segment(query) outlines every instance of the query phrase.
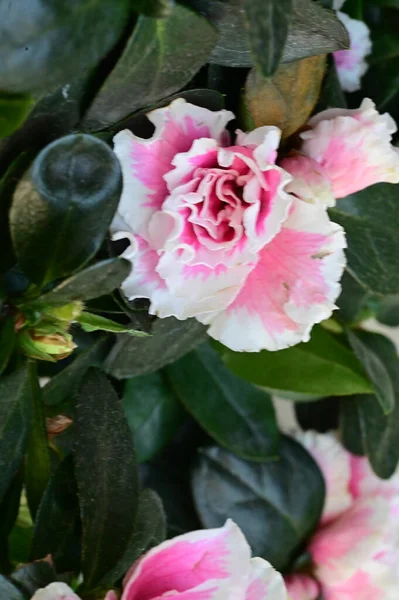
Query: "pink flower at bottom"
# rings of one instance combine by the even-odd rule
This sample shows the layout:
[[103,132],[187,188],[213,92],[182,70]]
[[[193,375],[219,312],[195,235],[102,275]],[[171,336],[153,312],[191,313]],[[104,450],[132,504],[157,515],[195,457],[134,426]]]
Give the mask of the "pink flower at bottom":
[[286,600],[286,590],[282,577],[263,559],[250,557],[250,549],[240,529],[232,521],[228,521],[223,528],[190,532],[167,541],[152,549],[135,563],[126,576],[124,582],[124,589],[121,600],[155,600],[171,596],[177,600]]
[[309,339],[310,330],[314,324],[330,316],[340,291],[339,283],[345,264],[343,252],[345,240],[342,228],[330,221],[324,207],[306,203],[286,191],[292,176],[275,164],[281,131],[274,127],[262,127],[250,133],[238,132],[233,143],[225,125],[235,116],[226,111],[213,112],[178,99],[165,108],[158,109],[147,115],[156,128],[150,139],[139,138],[126,129],[114,137],[114,148],[122,167],[124,186],[118,210],[111,229],[114,239],[128,238],[130,245],[123,254],[133,265],[132,271],[121,287],[128,299],[145,298],[150,299],[150,313],[162,318],[172,316],[182,320],[192,317],[209,326],[208,334],[236,351],[278,350]]
[[317,600],[316,587],[311,586],[311,581],[321,589],[323,600],[397,600],[399,591],[399,472],[388,481],[381,481],[372,472],[365,458],[357,458],[350,455],[333,435],[309,432],[297,436],[317,461],[326,481],[326,502],[321,524],[308,543],[308,548],[313,560],[312,572],[306,575],[295,574],[285,578],[290,600]]
[[40,589],[36,591],[31,600],[81,600],[72,590],[69,586],[62,582],[53,582],[45,588]]

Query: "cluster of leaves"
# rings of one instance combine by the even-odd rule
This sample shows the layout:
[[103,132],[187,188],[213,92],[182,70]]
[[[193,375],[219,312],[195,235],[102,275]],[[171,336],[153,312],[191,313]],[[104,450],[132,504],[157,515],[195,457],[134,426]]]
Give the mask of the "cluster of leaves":
[[[206,341],[205,328],[195,321],[157,320],[148,316],[145,303],[128,303],[118,290],[131,267],[106,235],[121,195],[121,170],[110,146],[113,133],[127,126],[146,138],[152,133],[144,114],[153,107],[168,104],[175,94],[214,111],[226,106],[240,115],[241,127],[276,124],[290,140],[314,110],[345,104],[329,53],[347,47],[347,34],[333,11],[312,0],[82,0],[77,3],[14,0],[0,3],[0,569],[0,595],[15,600],[28,599],[36,589],[59,577],[71,581],[83,572],[79,595],[88,600],[103,596],[103,590],[118,584],[131,563],[148,548],[169,536],[197,528],[220,526],[230,516],[242,527],[254,551],[285,572],[303,564],[302,547],[318,522],[324,502],[324,484],[316,464],[299,444],[279,432],[270,393],[295,401],[299,420],[305,428],[327,429],[338,425],[347,448],[358,455],[366,453],[377,475],[389,478],[399,461],[399,367],[396,351],[387,338],[360,330],[361,320],[372,315],[389,325],[399,325],[399,207],[394,186],[379,185],[340,201],[330,216],[347,230],[348,264],[336,319],[315,327],[310,342],[277,353],[237,354]],[[365,87],[380,109],[396,109],[395,38],[390,34],[397,20],[394,0],[365,5],[364,15],[372,26],[375,48]],[[368,84],[377,74],[382,84],[368,91]]]

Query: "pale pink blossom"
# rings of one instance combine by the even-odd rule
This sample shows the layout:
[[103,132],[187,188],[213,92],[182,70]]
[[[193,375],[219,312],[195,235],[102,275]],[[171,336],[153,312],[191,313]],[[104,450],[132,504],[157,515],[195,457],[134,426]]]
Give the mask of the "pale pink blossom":
[[62,582],[53,582],[46,587],[36,591],[31,600],[81,600],[72,590],[69,586]]
[[177,600],[223,600],[227,599],[248,600],[286,600],[286,591],[283,579],[265,560],[258,558],[251,558],[250,548],[240,529],[232,521],[228,521],[223,528],[195,531],[164,542],[147,553],[134,564],[124,579],[124,589],[121,600],[155,600],[171,596]]
[[146,298],[150,299],[150,313],[162,318],[172,316],[182,320],[192,317],[209,326],[208,333],[236,351],[278,350],[309,339],[312,325],[330,316],[340,291],[339,282],[343,272],[345,239],[341,227],[331,222],[323,206],[305,202],[286,191],[291,178],[286,170],[275,164],[281,131],[274,127],[262,127],[248,134],[239,131],[233,144],[225,125],[235,116],[227,111],[213,112],[178,99],[165,108],[158,109],[147,115],[155,127],[154,136],[143,140],[126,129],[114,136],[115,152],[121,163],[124,181],[122,197],[112,227],[113,239],[128,239],[130,244],[123,254],[133,265],[132,271],[121,288],[129,299]]
[[319,204],[326,207],[333,207],[335,204],[335,199],[332,192],[332,186],[328,177],[322,166],[313,159],[300,153],[295,153],[281,160],[280,165],[292,175],[293,179],[286,187],[287,191],[302,200],[314,204]]
[[333,53],[339,79],[343,90],[349,92],[353,92],[359,90],[361,86],[361,79],[368,69],[368,65],[365,59],[371,53],[372,47],[369,28],[363,21],[351,18],[345,13],[338,10],[337,15],[345,27],[348,33],[350,42],[350,48],[346,50],[340,50]]
[[[397,130],[395,122],[388,113],[380,115],[371,99],[364,99],[359,109],[330,109],[315,115],[308,123],[309,129],[299,134],[303,141],[300,149],[301,153],[317,162],[321,167],[323,176],[330,182],[333,196],[338,199],[380,182],[399,183],[399,149],[392,146],[392,136]],[[302,180],[307,170],[306,164],[302,168]],[[300,169],[296,164],[296,173]],[[285,169],[290,166],[285,162]]]
[[307,575],[295,574],[285,578],[290,600],[316,600],[315,589],[310,586],[309,577],[319,586],[324,600],[397,600],[399,587],[399,472],[387,481],[381,481],[372,472],[365,458],[352,457],[332,434],[319,434],[309,432],[297,436],[317,461],[326,481],[326,500],[323,517],[319,526],[308,543],[308,550],[312,557],[312,569]]

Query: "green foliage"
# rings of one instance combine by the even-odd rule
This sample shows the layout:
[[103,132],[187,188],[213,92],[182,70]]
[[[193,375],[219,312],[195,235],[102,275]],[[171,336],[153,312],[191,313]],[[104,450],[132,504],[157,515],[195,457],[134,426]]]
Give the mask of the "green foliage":
[[33,103],[32,97],[30,95],[18,94],[12,95],[0,94],[0,138],[9,136],[17,129],[20,127],[28,115]]

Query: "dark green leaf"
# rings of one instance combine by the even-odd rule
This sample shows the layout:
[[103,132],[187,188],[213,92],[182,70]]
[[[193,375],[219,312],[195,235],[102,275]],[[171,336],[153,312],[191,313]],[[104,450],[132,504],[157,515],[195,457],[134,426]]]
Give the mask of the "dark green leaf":
[[27,497],[30,510],[33,517],[35,516],[43,495],[45,489],[51,476],[51,460],[46,427],[42,394],[36,372],[36,362],[31,362],[29,366],[30,375],[29,380],[30,387],[33,399],[33,420],[26,453],[24,477]]
[[12,374],[2,378],[0,383],[0,500],[2,499],[13,477],[21,464],[27,443],[31,424],[32,416],[31,395],[27,368],[22,368]]
[[[312,0],[294,0],[292,17],[282,59],[284,63],[349,47],[349,40],[345,29],[333,11],[325,9]],[[242,0],[187,0],[187,2],[214,23],[219,33],[219,37],[209,62],[231,67],[251,67],[253,63],[249,47],[250,43],[245,25],[245,13]]]
[[0,572],[9,572],[11,565],[10,565],[8,537],[13,527],[19,512],[20,500],[23,482],[22,472],[17,473],[7,491],[0,505],[0,512],[1,516],[0,525]]
[[379,356],[379,353],[375,351],[374,346],[375,334],[364,332],[357,332],[348,330],[348,339],[355,353],[368,375],[374,387],[376,396],[385,414],[391,413],[395,406],[395,390],[388,370],[387,369],[384,357]]
[[337,313],[337,317],[348,323],[356,322],[360,318],[362,309],[364,307],[368,294],[364,287],[346,270],[341,281],[342,291],[337,301],[337,305],[339,308],[339,312]]
[[0,597],[6,600],[25,600],[23,593],[8,579],[0,574]]
[[138,463],[145,462],[162,449],[168,443],[184,420],[184,412],[162,373],[158,371],[151,374],[137,377],[127,381],[124,390],[124,406],[125,414],[134,438]]
[[334,397],[331,397],[309,402],[299,402],[295,404],[295,413],[298,422],[302,430],[315,430],[322,433],[337,429],[338,425],[339,405],[339,398]]
[[36,516],[34,533],[32,545],[32,558],[36,560],[50,554],[58,572],[79,571],[79,508],[76,482],[74,477],[72,457],[68,456],[61,464],[49,482],[44,494]]
[[196,506],[203,524],[206,528],[221,527],[228,518],[232,518],[241,528],[251,547],[254,555],[267,559],[278,570],[285,570],[294,558],[304,542],[318,524],[324,503],[324,484],[322,476],[315,462],[302,446],[288,437],[284,437],[281,442],[279,459],[271,462],[248,462],[216,446],[204,449],[201,454],[193,476],[193,489]]
[[327,73],[324,80],[318,103],[316,109],[316,113],[331,108],[347,108],[345,96],[340,84],[336,67],[333,57],[330,57],[328,61],[328,66]]
[[362,433],[359,413],[357,401],[358,396],[354,395],[355,396],[342,398],[340,404],[339,425],[342,441],[346,449],[353,454],[358,456],[362,456],[366,453],[363,444]]
[[40,297],[35,303],[37,305],[63,305],[78,300],[87,301],[97,297],[109,294],[115,289],[119,287],[123,280],[129,275],[131,268],[131,263],[125,259],[119,258],[112,258],[97,263],[93,265],[73,276],[65,280],[50,292]]
[[266,2],[263,0],[243,0],[247,23],[249,44],[253,55],[253,61],[261,73],[266,76],[272,76],[281,61],[288,34],[288,30],[293,4],[292,0],[269,0]]
[[170,15],[172,11],[175,6],[175,0],[133,0],[133,9],[139,13],[142,13],[148,16],[153,17],[160,18],[165,17]]
[[392,327],[396,327],[399,326],[399,294],[395,294],[397,295],[388,296],[383,299],[378,305],[377,313],[376,317],[379,322]]
[[[10,214],[10,223],[15,252],[26,275],[39,285],[69,274],[85,264],[99,249],[115,212],[119,199],[122,183],[119,163],[111,149],[103,142],[92,136],[77,134],[62,138],[46,147],[35,160],[30,173],[30,179],[26,178],[19,184],[15,192]],[[26,210],[27,203],[30,209]]]
[[148,337],[147,333],[137,330],[135,330],[128,326],[116,322],[102,316],[84,311],[75,319],[81,326],[83,330],[87,332],[102,331],[117,333],[126,333],[135,337]]
[[46,560],[38,560],[38,561],[20,566],[11,576],[12,581],[16,583],[30,598],[37,590],[45,587],[54,581],[56,577],[54,570],[50,563]]
[[105,363],[106,370],[114,377],[122,379],[153,372],[176,360],[194,348],[205,338],[206,328],[194,319],[179,321],[171,317],[166,319],[158,319],[154,324],[152,331],[152,337],[137,339],[123,335],[118,338]]
[[111,342],[104,336],[94,342],[92,346],[78,354],[71,364],[70,364],[59,373],[50,379],[50,380],[43,389],[43,401],[46,406],[53,406],[57,414],[61,411],[61,406],[67,403],[71,405],[77,392],[82,378],[90,366],[101,366]]
[[9,317],[0,323],[0,374],[4,371],[14,350],[15,338],[15,323],[13,318]]
[[349,273],[366,288],[376,293],[383,294],[393,294],[399,292],[399,239],[397,232],[399,221],[399,204],[397,200],[397,187],[391,184],[378,184],[339,200],[336,207],[330,211],[332,220],[342,225],[345,230],[348,246],[346,253]]
[[87,114],[84,124],[90,129],[111,125],[133,112],[150,105],[184,87],[200,68],[206,63],[218,36],[212,26],[202,17],[182,6],[176,6],[169,17],[159,20],[143,16],[139,17],[137,24],[121,58],[111,74],[107,79]]
[[234,375],[225,366],[215,350],[205,344],[168,367],[166,372],[173,389],[186,408],[205,430],[221,445],[243,458],[262,460],[275,456],[278,449],[279,437],[272,400],[268,394]]
[[0,77],[2,89],[11,92],[21,92],[47,89],[67,82],[78,73],[90,70],[114,46],[123,30],[128,16],[129,4],[128,0],[82,0],[75,2],[53,1],[49,4],[46,0],[37,0],[27,6],[25,0],[13,0],[13,2],[1,2],[0,7]]
[[83,532],[82,537],[82,567],[86,589],[94,588],[105,574],[113,568],[125,552],[133,531],[138,502],[138,481],[132,436],[124,415],[122,402],[118,397],[105,375],[98,370],[91,368],[85,376],[80,390],[79,403],[76,408],[75,455],[75,470],[78,487]]
[[166,538],[166,520],[161,501],[159,497],[153,490],[145,489],[140,493],[139,500],[138,509],[134,525],[134,530],[124,555],[113,570],[102,578],[101,584],[110,586],[123,576],[140,556],[152,547],[161,543]]
[[237,353],[231,351],[224,347],[219,346],[222,357],[226,365],[237,375],[254,383],[275,391],[294,392],[319,396],[342,395],[350,395],[356,393],[373,393],[373,387],[364,375],[361,367],[353,353],[344,346],[330,333],[320,326],[313,327],[310,341],[279,352]]
[[0,138],[9,136],[23,124],[32,107],[33,100],[29,95],[19,94],[6,94],[0,93]]

